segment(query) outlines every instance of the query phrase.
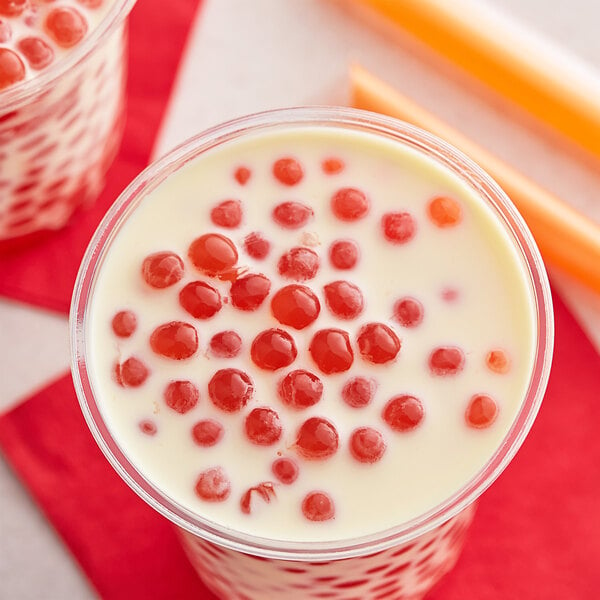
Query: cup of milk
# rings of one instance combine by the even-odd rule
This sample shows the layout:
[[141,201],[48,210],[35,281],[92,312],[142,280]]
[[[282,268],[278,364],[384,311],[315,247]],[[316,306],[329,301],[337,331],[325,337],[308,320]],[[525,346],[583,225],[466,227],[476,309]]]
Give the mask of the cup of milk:
[[145,170],[125,191],[106,216],[90,244],[77,280],[71,315],[74,381],[85,418],[103,453],[128,485],[176,528],[187,555],[206,585],[220,598],[420,598],[456,563],[479,497],[512,459],[530,428],[542,401],[551,365],[553,330],[551,297],[542,259],[523,220],[502,190],[468,158],[430,134],[390,118],[344,107],[280,109],[234,120],[197,135]]
[[32,242],[44,234],[63,227],[76,209],[94,201],[103,187],[105,173],[116,155],[123,131],[126,60],[126,18],[136,0],[3,0],[0,4],[0,251],[6,251]]

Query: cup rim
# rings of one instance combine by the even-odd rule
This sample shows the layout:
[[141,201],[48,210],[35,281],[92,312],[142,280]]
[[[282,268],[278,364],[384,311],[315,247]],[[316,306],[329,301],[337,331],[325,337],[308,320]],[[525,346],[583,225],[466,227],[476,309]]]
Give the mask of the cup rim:
[[[551,293],[543,262],[532,236],[516,208],[497,184],[469,158],[442,140],[416,127],[393,118],[362,110],[327,106],[317,106],[270,110],[235,119],[209,129],[185,141],[143,171],[124,191],[105,216],[89,244],[77,277],[70,313],[71,365],[75,388],[86,421],[97,443],[115,470],[136,493],[162,515],[190,533],[227,548],[269,558],[306,561],[340,559],[369,554],[408,542],[442,524],[474,502],[508,465],[523,442],[535,419],[545,391],[550,371],[554,330]],[[202,518],[176,503],[149,483],[132,465],[112,437],[101,416],[86,368],[86,309],[99,264],[118,228],[144,196],[171,174],[205,151],[238,137],[263,130],[304,125],[348,128],[364,131],[394,139],[435,159],[456,174],[486,201],[503,223],[526,267],[535,306],[538,336],[532,372],[526,396],[508,432],[487,464],[459,490],[436,507],[409,521],[386,530],[354,538],[324,542],[286,542],[240,533]]]
[[81,44],[74,48],[48,68],[44,70],[33,78],[8,87],[0,92],[0,105],[4,114],[17,108],[32,97],[46,89],[53,87],[59,78],[74,68],[91,54],[95,48],[103,44],[127,16],[137,0],[115,0],[113,4],[101,21],[84,40]]

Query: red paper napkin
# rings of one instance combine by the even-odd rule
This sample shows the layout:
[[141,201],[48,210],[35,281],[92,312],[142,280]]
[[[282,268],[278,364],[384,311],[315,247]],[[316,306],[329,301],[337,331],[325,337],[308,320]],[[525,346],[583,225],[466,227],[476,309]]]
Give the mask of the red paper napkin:
[[[600,437],[597,432],[600,421],[600,358],[561,301],[556,300],[556,352],[549,388],[537,422],[519,454],[498,481],[484,494],[463,554],[456,569],[428,596],[433,600],[541,600],[585,600],[595,598],[600,587],[600,477]],[[70,377],[65,376],[0,419],[0,447],[104,599],[199,600],[212,597],[195,577],[175,539],[172,527],[142,501],[119,479],[95,445],[79,411]]]
[[168,521],[160,517],[125,485],[100,452],[87,428],[77,403],[70,375],[66,375],[0,419],[0,445],[20,478],[29,489],[43,512],[59,533],[102,598],[109,600],[126,599],[209,599],[214,598],[202,585],[187,561]]
[[147,164],[165,110],[189,29],[201,0],[179,0],[167,3],[160,0],[138,0],[130,16],[130,48],[128,68],[126,126],[122,145],[116,160],[108,173],[106,187],[91,209],[79,212],[67,227],[29,248],[0,257],[0,295],[54,310],[67,313],[77,271],[85,249],[102,216],[126,186]]

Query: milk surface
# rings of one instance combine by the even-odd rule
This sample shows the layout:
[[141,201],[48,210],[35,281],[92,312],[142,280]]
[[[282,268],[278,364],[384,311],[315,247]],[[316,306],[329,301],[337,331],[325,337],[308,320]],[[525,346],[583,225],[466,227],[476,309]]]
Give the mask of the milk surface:
[[[116,234],[99,268],[86,321],[88,364],[94,393],[109,429],[124,453],[151,484],[182,506],[208,520],[240,532],[277,540],[320,541],[352,538],[381,531],[420,516],[454,494],[478,473],[498,448],[520,409],[530,382],[537,333],[531,289],[524,266],[503,225],[477,194],[448,169],[396,142],[365,133],[322,127],[291,128],[251,135],[216,147],[187,164],[146,196]],[[199,273],[186,256],[191,241],[208,232],[222,233],[237,243],[240,265],[270,277],[272,291],[257,312],[243,312],[227,304],[210,320],[193,319],[178,303],[178,293],[189,281],[208,281],[226,298],[231,284]],[[320,255],[321,265],[316,277],[307,282],[321,302],[321,314],[311,326],[299,331],[280,325],[270,312],[270,299],[278,289],[293,282],[278,275],[277,260],[290,247],[308,245]],[[314,332],[327,327],[341,328],[348,332],[356,356],[350,371],[331,375],[321,374],[307,350]],[[254,398],[238,413],[226,413],[213,406],[206,387],[214,372],[233,367],[249,373],[255,384]],[[260,370],[250,359],[250,345],[259,331],[278,326],[293,335],[299,356],[291,366],[274,372]],[[148,340],[156,327],[175,319],[195,325],[201,346],[193,357],[176,362],[154,354]],[[325,460],[304,460],[293,447],[299,426],[312,415],[327,418],[336,425],[341,442],[335,455]],[[389,325],[403,342],[394,362],[376,366],[361,359],[355,337],[362,325],[375,321]],[[287,372],[301,368],[317,374],[325,386],[319,403],[300,411],[286,407],[277,395],[277,384]],[[149,288],[140,274],[144,257],[164,249],[176,252],[185,262],[185,275],[177,285],[161,290]],[[359,286],[366,300],[363,314],[351,321],[342,321],[328,312],[322,286],[341,278]],[[243,418],[258,405],[276,409],[285,428],[279,442],[267,448],[251,444],[244,435]],[[400,393],[419,397],[426,416],[414,431],[393,432],[380,417],[386,402]],[[360,426],[372,426],[383,434],[388,447],[381,461],[364,465],[353,458],[347,445],[351,431]],[[330,198],[341,187],[360,187],[372,200],[368,216],[356,222],[341,222],[331,213]],[[417,219],[417,235],[405,245],[391,245],[381,234],[380,219],[385,212],[407,210]],[[231,479],[232,491],[227,501],[214,503],[199,499],[194,490],[199,473],[220,465]],[[427,359],[435,347],[448,345],[461,347],[466,358],[464,371],[452,377],[433,377]],[[188,379],[200,388],[200,402],[183,416],[167,407],[162,395],[169,381]],[[462,204],[463,218],[458,226],[441,230],[426,217],[426,202],[438,195],[448,195]],[[282,229],[271,218],[273,207],[286,200],[302,201],[314,210],[314,218],[299,230]],[[501,407],[496,421],[486,429],[467,427],[464,413],[472,395],[489,394]],[[379,383],[372,404],[357,410],[341,400],[342,385],[355,375],[371,376]],[[142,387],[122,388],[113,378],[114,364],[131,356],[141,358],[152,372]],[[314,489],[328,492],[335,504],[335,518],[317,523],[305,519],[300,508],[303,497]],[[330,243],[340,238],[358,241],[362,253],[357,266],[347,272],[333,268],[327,256]],[[210,210],[224,199],[240,199],[245,214],[240,228],[229,230],[213,225]],[[242,351],[236,358],[219,359],[208,352],[208,342],[216,332],[234,329],[243,339]],[[407,329],[392,318],[394,301],[405,296],[417,297],[425,308],[421,325]],[[224,438],[212,448],[198,447],[190,436],[193,425],[204,418],[216,418],[225,428]],[[293,187],[284,186],[272,176],[272,163],[284,156],[295,156],[304,167],[304,179]],[[250,515],[240,511],[240,497],[249,488],[267,480],[275,484],[276,498],[268,504],[254,497]],[[282,455],[295,458],[301,473],[292,485],[279,484],[271,472],[272,461]],[[242,249],[246,234],[260,230],[273,245],[266,260],[253,260]],[[119,310],[132,310],[139,320],[136,332],[127,340],[114,336],[110,321]],[[512,359],[507,374],[493,373],[484,363],[488,351],[501,347]],[[331,156],[343,160],[346,168],[337,175],[324,175],[320,163]],[[251,179],[242,187],[232,175],[240,164],[252,170]],[[150,418],[158,429],[153,437],[140,432],[139,422]]]

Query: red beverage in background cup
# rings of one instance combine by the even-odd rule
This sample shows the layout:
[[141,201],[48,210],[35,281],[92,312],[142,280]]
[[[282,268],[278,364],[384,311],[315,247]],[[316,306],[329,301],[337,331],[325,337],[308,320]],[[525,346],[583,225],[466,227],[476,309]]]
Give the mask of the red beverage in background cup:
[[46,2],[41,0],[0,0],[0,251],[23,245],[41,233],[62,228],[77,208],[95,201],[104,184],[104,175],[116,155],[123,131],[124,101],[126,65],[126,18],[136,0],[86,0]]
[[207,586],[222,598],[421,598],[455,564],[474,513],[476,499],[510,462],[531,426],[541,402],[549,373],[553,339],[551,300],[545,270],[528,230],[504,193],[475,164],[441,141],[399,121],[360,111],[338,108],[300,108],[262,113],[218,126],[188,141],[142,173],[111,209],[91,242],[77,282],[72,309],[73,374],[86,421],[107,458],[134,491],[176,525],[187,555]]

